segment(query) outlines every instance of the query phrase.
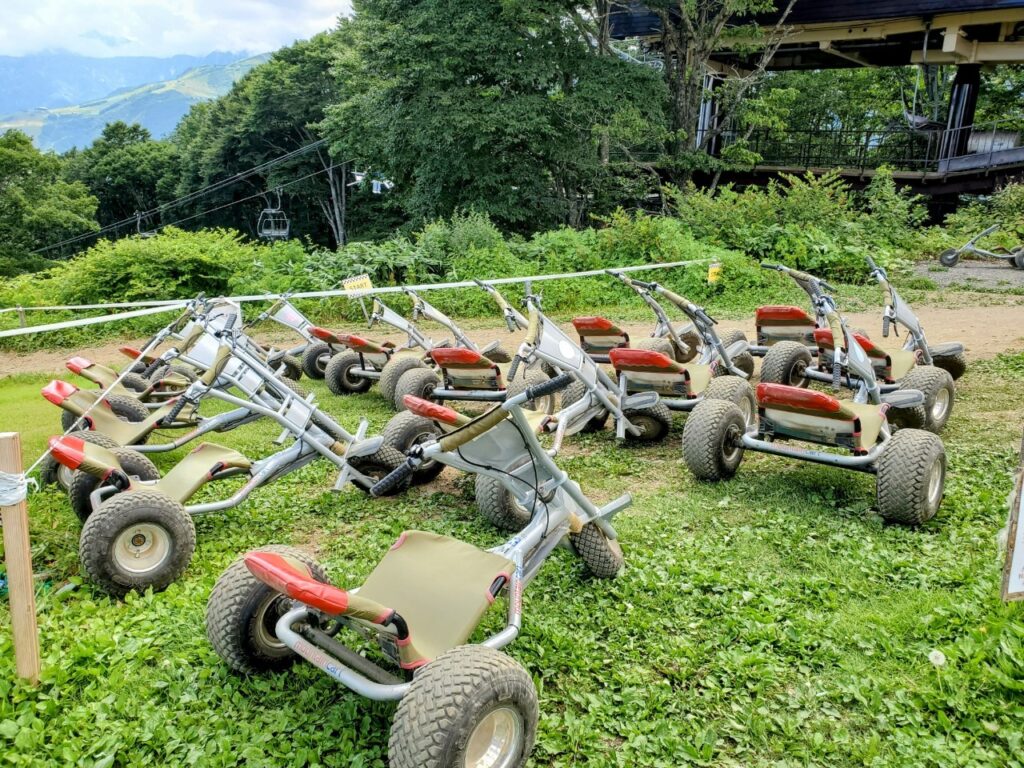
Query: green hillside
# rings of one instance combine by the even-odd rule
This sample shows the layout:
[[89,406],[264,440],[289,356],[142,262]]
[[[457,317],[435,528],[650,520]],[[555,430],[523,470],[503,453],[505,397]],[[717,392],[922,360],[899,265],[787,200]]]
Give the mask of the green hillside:
[[116,91],[103,98],[68,107],[27,111],[0,118],[0,131],[12,128],[18,129],[30,135],[38,147],[62,152],[74,147],[85,147],[99,135],[105,124],[119,120],[129,123],[140,123],[158,138],[168,135],[193,104],[216,98],[228,92],[234,82],[255,66],[268,60],[270,54],[263,54],[222,65],[205,65],[191,69],[174,79]]

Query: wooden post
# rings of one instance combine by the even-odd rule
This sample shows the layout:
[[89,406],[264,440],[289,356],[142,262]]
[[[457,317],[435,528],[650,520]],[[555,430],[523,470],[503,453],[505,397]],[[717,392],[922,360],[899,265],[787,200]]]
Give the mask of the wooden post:
[[[40,666],[40,656],[36,615],[27,508],[27,503],[23,500],[14,505],[0,508],[2,519],[13,641],[17,675],[35,684],[39,682]],[[0,471],[19,475],[23,469],[19,433],[0,433]]]

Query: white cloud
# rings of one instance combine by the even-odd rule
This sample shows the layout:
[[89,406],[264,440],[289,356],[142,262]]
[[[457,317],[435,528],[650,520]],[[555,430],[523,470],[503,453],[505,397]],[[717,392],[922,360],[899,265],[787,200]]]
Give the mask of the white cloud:
[[0,55],[19,55],[60,49],[91,56],[205,54],[215,50],[265,52],[311,36],[334,26],[339,15],[351,14],[351,0],[4,0],[3,22],[0,26]]

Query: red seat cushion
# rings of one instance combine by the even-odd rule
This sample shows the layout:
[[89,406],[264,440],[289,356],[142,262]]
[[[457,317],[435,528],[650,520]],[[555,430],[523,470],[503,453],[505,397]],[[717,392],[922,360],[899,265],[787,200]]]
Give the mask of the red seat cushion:
[[276,590],[305,604],[319,609],[330,615],[341,615],[348,609],[349,595],[345,590],[317,581],[307,567],[298,560],[277,553],[256,551],[247,553],[243,558],[248,569],[256,578]]
[[478,352],[467,348],[450,347],[452,348],[438,348],[431,350],[430,354],[434,361],[440,366],[444,367],[450,365],[471,365],[479,363],[484,357]]
[[90,367],[94,364],[91,360],[80,356],[75,356],[66,361],[66,367],[73,372],[80,375],[83,370]]
[[142,354],[141,350],[134,347],[128,346],[122,346],[118,348],[120,352],[130,358],[134,359],[138,359]]
[[78,469],[85,458],[85,442],[81,438],[66,436],[60,437],[51,437],[49,441],[50,452],[54,459],[64,466],[72,470]]
[[338,334],[328,329],[317,326],[310,326],[309,331],[313,336],[323,341],[334,344],[343,344],[344,334]]
[[767,383],[759,383],[756,389],[756,396],[759,406],[766,407],[779,407],[813,413],[836,413],[840,411],[842,406],[838,399],[827,394],[803,388],[779,384]]
[[459,421],[459,414],[452,409],[434,402],[412,395],[405,395],[402,402],[410,412],[423,417],[449,424],[456,425]]
[[609,351],[609,358],[612,365],[617,369],[621,367],[638,368],[654,368],[671,369],[675,368],[675,362],[665,354],[650,350],[626,348],[616,348]]
[[[869,338],[858,333],[853,333],[854,338],[866,353],[873,356],[886,355],[885,351],[877,347]],[[830,328],[819,328],[814,330],[814,338],[819,347],[829,349],[833,349],[833,335]]]
[[617,332],[613,323],[609,320],[603,317],[597,316],[585,316],[572,319],[572,323],[578,332],[603,332],[610,331]]
[[53,380],[41,390],[42,396],[50,402],[59,406],[65,400],[78,391],[77,387],[70,383],[59,380]]
[[814,322],[813,318],[803,309],[799,307],[788,305],[770,305],[757,308],[756,313],[756,321],[759,325],[763,321],[802,321],[812,323]]

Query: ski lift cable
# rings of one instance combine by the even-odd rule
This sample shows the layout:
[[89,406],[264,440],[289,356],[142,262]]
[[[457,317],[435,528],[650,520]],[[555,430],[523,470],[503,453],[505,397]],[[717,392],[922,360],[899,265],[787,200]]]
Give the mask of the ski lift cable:
[[94,237],[98,237],[124,226],[136,223],[139,215],[147,217],[205,196],[287,161],[318,148],[327,143],[327,139],[320,139],[227,178],[148,210],[139,212],[119,221],[111,223],[92,232],[84,233],[32,251],[33,254],[39,254]]

